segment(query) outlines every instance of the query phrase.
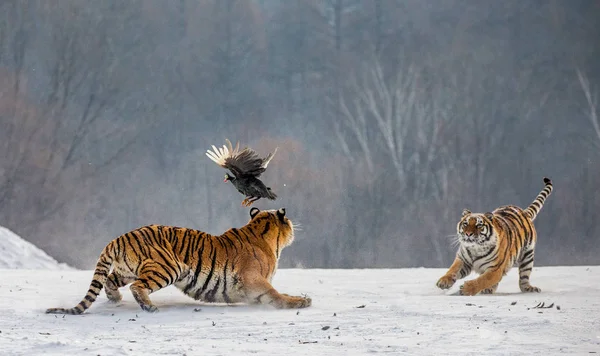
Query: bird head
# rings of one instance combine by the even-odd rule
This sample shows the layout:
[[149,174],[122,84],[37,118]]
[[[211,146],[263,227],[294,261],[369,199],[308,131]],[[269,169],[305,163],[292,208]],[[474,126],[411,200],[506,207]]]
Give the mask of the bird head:
[[235,177],[230,175],[227,172],[224,177],[224,182],[231,181],[235,180]]

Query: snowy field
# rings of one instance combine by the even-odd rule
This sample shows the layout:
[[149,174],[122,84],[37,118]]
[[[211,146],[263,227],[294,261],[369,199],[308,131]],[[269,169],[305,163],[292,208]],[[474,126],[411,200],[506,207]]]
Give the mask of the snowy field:
[[[153,314],[142,312],[127,289],[123,289],[124,299],[119,305],[109,304],[103,292],[96,303],[84,315],[68,316],[43,314],[47,307],[73,307],[85,295],[93,271],[0,270],[0,355],[248,355],[252,354],[291,355],[354,355],[378,353],[415,355],[560,355],[586,355],[600,352],[600,266],[586,267],[551,267],[533,268],[532,283],[542,289],[542,294],[521,294],[518,289],[516,268],[503,280],[496,295],[465,297],[454,295],[459,283],[446,293],[436,289],[435,282],[443,273],[443,269],[385,269],[355,270],[281,269],[274,279],[275,288],[291,295],[305,293],[313,298],[313,306],[303,310],[277,310],[262,306],[231,306],[199,304],[171,287],[151,295],[160,312]],[[533,308],[540,303],[554,306],[546,309]]]

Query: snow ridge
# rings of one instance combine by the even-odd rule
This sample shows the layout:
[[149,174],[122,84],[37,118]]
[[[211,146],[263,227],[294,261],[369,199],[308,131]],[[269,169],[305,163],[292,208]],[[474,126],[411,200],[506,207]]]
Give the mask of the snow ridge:
[[73,268],[63,263],[60,263],[40,249],[31,243],[25,240],[7,228],[0,226],[0,269],[32,269],[55,270],[72,270]]

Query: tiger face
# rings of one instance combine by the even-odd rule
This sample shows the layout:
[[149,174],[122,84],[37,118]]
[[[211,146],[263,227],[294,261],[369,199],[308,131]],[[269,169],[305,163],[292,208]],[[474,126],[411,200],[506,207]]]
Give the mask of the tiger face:
[[494,216],[490,213],[471,213],[469,210],[465,209],[462,214],[462,218],[457,225],[457,233],[459,241],[462,245],[469,246],[481,246],[492,245],[496,243],[496,235],[495,237],[492,221]]
[[294,227],[292,221],[286,217],[286,211],[284,207],[276,210],[264,210],[262,211],[255,207],[250,210],[250,218],[249,223],[256,224],[266,239],[272,238],[277,240],[281,244],[280,248],[286,247],[292,243],[294,239]]

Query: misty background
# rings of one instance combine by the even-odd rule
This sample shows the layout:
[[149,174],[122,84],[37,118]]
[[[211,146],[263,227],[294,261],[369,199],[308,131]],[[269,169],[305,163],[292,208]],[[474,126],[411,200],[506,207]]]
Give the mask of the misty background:
[[92,268],[103,246],[120,234],[150,223],[185,226],[216,234],[247,223],[249,209],[239,206],[243,198],[230,183],[223,183],[224,170],[204,156],[212,144],[223,146],[225,138],[254,148],[262,156],[280,147],[263,178],[280,199],[255,203],[261,210],[285,207],[290,218],[304,227],[282,255],[281,267],[448,267],[456,251],[450,244],[463,208],[483,212],[508,203],[526,207],[543,187],[543,176],[553,179],[555,189],[536,221],[539,235],[535,265],[599,264],[600,160],[600,1],[469,0],[128,0],[81,1],[3,0],[0,4],[0,223],[59,259],[79,268]]

